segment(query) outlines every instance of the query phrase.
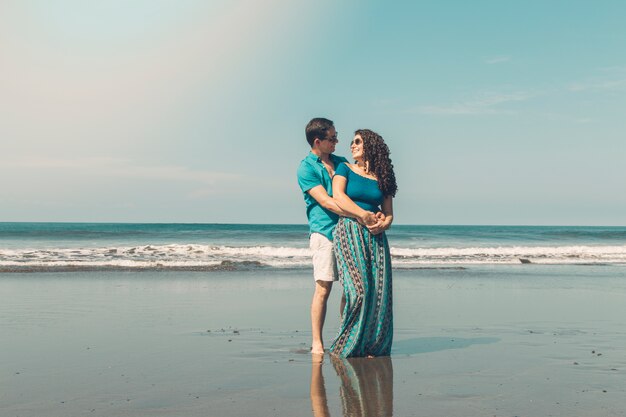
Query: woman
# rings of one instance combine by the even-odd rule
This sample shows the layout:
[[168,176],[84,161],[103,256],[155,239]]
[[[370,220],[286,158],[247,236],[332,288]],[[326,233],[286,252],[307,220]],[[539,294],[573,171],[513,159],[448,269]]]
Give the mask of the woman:
[[341,357],[363,357],[386,356],[390,354],[393,335],[392,308],[391,258],[385,231],[390,227],[393,220],[393,209],[392,200],[396,193],[397,186],[388,148],[381,136],[370,130],[357,130],[350,146],[355,164],[342,163],[336,169],[332,185],[333,197],[342,209],[359,220],[346,217],[340,218],[333,234],[339,272],[339,278],[343,285],[346,302],[343,312],[341,327],[338,335],[330,348],[330,352]]

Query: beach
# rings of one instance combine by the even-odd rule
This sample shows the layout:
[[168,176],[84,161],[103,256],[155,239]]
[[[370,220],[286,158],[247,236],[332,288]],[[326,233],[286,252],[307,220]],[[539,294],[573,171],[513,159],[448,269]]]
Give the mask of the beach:
[[[2,416],[266,416],[383,415],[406,416],[619,416],[626,415],[626,326],[623,321],[626,311],[626,267],[618,265],[518,265],[478,265],[470,268],[426,268],[394,271],[394,308],[395,336],[391,359],[364,361],[333,361],[327,354],[321,363],[307,352],[310,343],[309,310],[312,286],[310,270],[268,270],[205,272],[163,271],[122,272],[118,271],[3,273],[0,280],[0,322],[2,337],[0,407]],[[328,345],[338,327],[340,286],[336,284],[331,297],[324,336]]]
[[[626,192],[626,122],[626,1],[398,1],[0,1],[0,417],[626,417]],[[389,356],[343,359],[329,354],[331,345],[336,353]],[[343,279],[334,284],[326,307],[327,283],[313,281],[318,279]],[[325,353],[318,340],[322,320]]]

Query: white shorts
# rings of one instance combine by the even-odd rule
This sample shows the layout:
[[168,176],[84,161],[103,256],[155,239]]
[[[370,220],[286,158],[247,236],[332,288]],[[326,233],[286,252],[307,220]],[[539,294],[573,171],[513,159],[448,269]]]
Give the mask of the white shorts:
[[314,277],[315,281],[338,281],[338,275],[336,261],[336,259],[333,248],[333,242],[323,235],[319,233],[312,233],[310,237],[310,248],[312,252],[312,258],[314,273]]

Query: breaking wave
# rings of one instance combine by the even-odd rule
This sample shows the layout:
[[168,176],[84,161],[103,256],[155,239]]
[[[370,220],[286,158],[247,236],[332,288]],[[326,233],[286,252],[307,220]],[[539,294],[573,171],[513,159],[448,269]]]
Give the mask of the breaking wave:
[[[204,271],[247,270],[265,268],[311,268],[311,254],[308,248],[275,246],[224,246],[189,244],[170,244],[115,247],[24,249],[0,249],[0,272],[17,271],[52,271],[117,270],[152,270],[159,269]],[[617,264],[626,263],[626,246],[513,246],[491,247],[452,247],[430,248],[391,247],[394,268],[409,268],[433,266],[451,266],[481,264],[517,264],[522,263],[545,264]]]

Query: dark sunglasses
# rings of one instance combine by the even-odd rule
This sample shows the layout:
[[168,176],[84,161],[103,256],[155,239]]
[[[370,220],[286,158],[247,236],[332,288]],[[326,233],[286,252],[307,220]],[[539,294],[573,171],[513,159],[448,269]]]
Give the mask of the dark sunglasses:
[[322,141],[327,140],[331,142],[332,143],[337,143],[338,141],[337,135],[335,135],[329,138],[319,139]]
[[362,139],[358,138],[357,139],[353,139],[350,143],[350,146],[354,145],[352,144],[358,145],[362,144]]

